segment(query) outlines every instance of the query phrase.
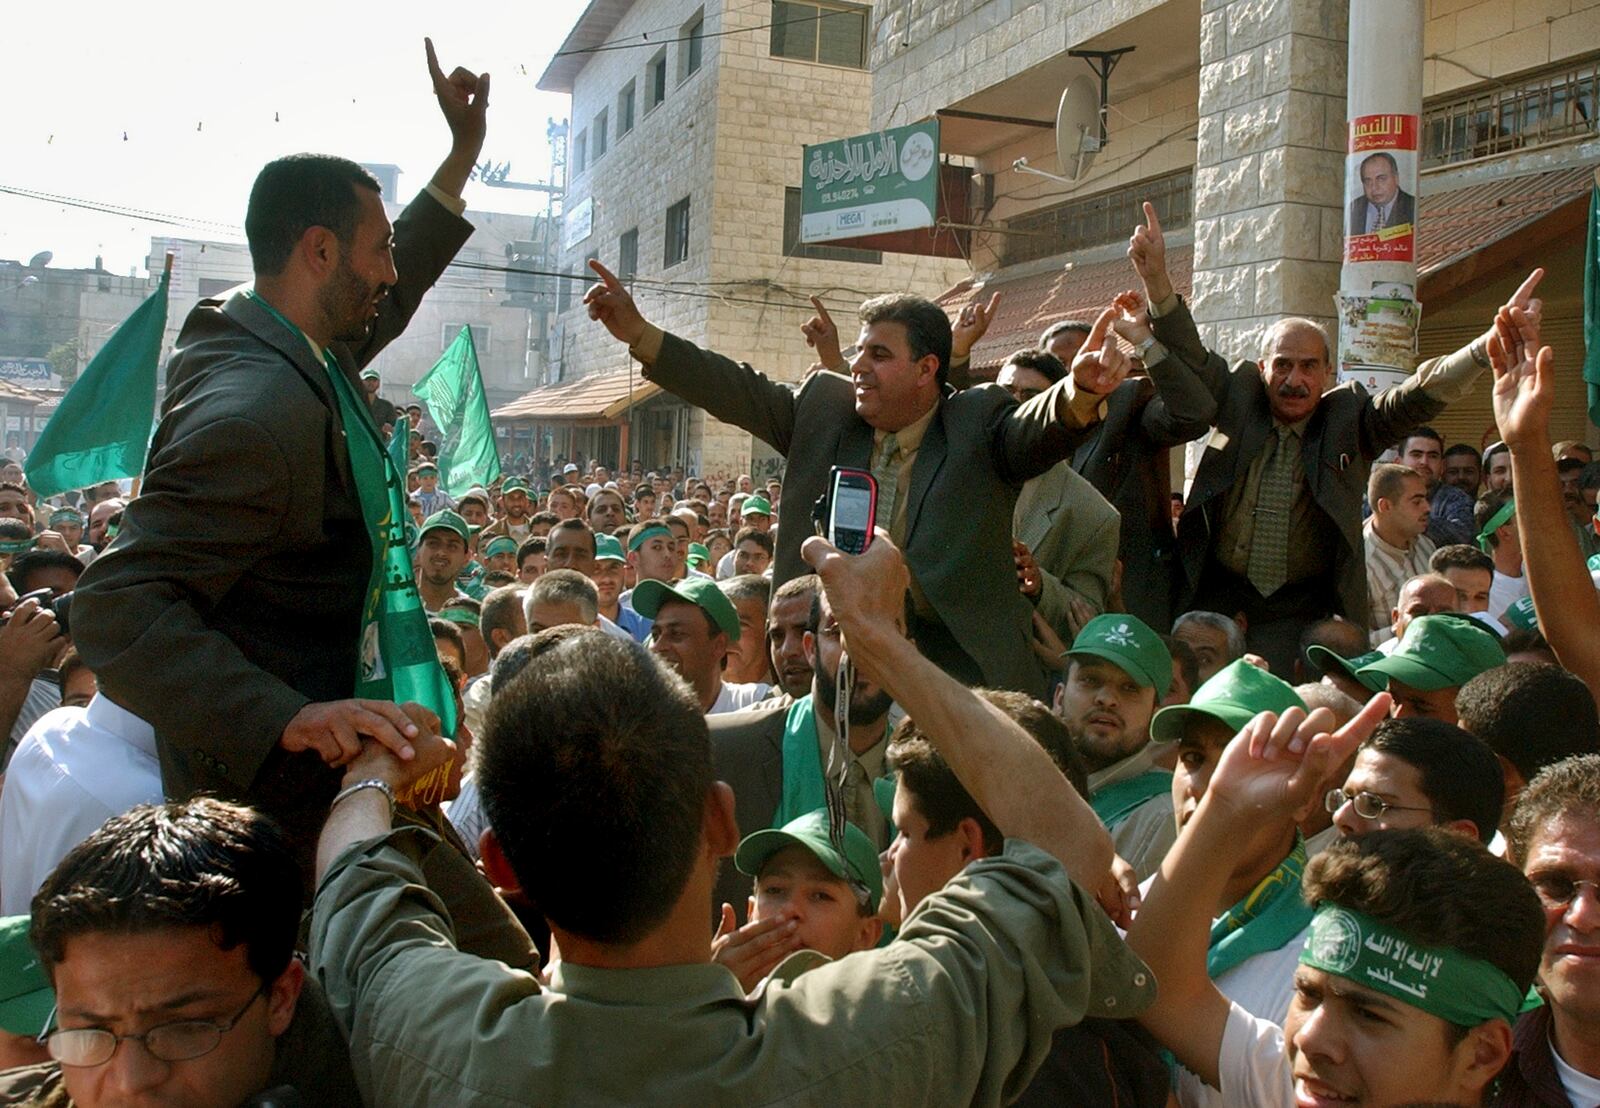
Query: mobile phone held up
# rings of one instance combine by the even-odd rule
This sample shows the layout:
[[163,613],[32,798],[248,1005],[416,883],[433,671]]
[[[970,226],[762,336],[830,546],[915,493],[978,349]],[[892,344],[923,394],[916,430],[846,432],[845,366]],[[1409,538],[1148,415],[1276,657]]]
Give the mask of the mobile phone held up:
[[813,521],[820,533],[842,552],[852,555],[862,554],[871,544],[876,523],[877,487],[874,478],[866,471],[833,466],[830,472],[826,489],[813,508]]

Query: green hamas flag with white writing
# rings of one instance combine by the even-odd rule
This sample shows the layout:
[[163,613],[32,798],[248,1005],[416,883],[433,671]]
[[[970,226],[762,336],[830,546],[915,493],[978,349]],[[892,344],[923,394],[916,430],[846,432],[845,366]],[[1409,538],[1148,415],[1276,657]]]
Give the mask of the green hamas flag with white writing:
[[450,496],[458,498],[477,485],[485,487],[501,475],[498,452],[470,328],[465,326],[432,369],[414,387],[412,391],[426,406],[430,417],[441,433],[438,455],[440,485]]
[[1586,258],[1584,278],[1584,329],[1586,353],[1583,365],[1583,377],[1587,385],[1588,413],[1590,423],[1600,424],[1600,170],[1596,170],[1587,233]]
[[23,466],[30,486],[39,496],[50,496],[114,479],[139,476],[146,461],[156,400],[157,371],[168,308],[168,274],[163,274],[156,289],[113,334],[66,393]]

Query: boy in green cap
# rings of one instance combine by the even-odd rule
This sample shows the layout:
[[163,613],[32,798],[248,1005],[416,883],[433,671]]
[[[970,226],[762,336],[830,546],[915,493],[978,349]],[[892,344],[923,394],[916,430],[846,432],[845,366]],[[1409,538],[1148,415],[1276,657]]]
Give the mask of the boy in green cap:
[[1157,704],[1171,688],[1172,657],[1159,635],[1137,617],[1120,613],[1100,615],[1086,623],[1066,654],[1066,671],[1053,703],[1089,772],[1090,805],[1111,834],[1116,853],[1133,867],[1141,881],[1151,876],[1176,837],[1171,800],[1171,773],[1155,765],[1160,750],[1150,742],[1149,725]]
[[785,969],[786,978],[825,960],[837,960],[857,951],[873,949],[882,937],[883,925],[877,913],[884,886],[877,850],[865,833],[853,824],[846,823],[842,855],[830,839],[827,809],[816,809],[777,828],[757,831],[743,838],[733,858],[738,871],[755,879],[749,902],[749,925],[741,929],[731,905],[724,905],[717,935],[713,941],[713,959],[731,969],[747,993],[791,955],[805,949],[815,956]]
[[[1278,813],[1243,830],[1231,874],[1207,909],[1212,920],[1206,961],[1208,973],[1223,995],[1253,1016],[1282,1023],[1293,994],[1293,973],[1312,914],[1299,893],[1308,855],[1293,815]],[[1151,739],[1158,743],[1178,742],[1179,752],[1172,783],[1172,801],[1178,836],[1203,803],[1214,771],[1233,736],[1260,712],[1306,711],[1304,703],[1288,683],[1242,659],[1229,664],[1198,688],[1188,704],[1161,708],[1151,720]],[[1190,1073],[1183,1072],[1178,1082],[1180,1103],[1188,1105],[1223,1103]]]
[[1398,648],[1391,654],[1360,667],[1355,676],[1369,687],[1386,687],[1394,702],[1390,713],[1395,719],[1416,716],[1438,719],[1451,724],[1459,723],[1455,700],[1460,687],[1477,675],[1506,662],[1505,652],[1494,636],[1475,619],[1453,613],[1441,613],[1417,618],[1409,624]]
[[454,510],[456,506],[454,499],[438,487],[439,477],[437,465],[430,461],[424,461],[416,466],[413,471],[418,478],[418,487],[413,495],[418,499],[425,516],[432,516],[441,511]]

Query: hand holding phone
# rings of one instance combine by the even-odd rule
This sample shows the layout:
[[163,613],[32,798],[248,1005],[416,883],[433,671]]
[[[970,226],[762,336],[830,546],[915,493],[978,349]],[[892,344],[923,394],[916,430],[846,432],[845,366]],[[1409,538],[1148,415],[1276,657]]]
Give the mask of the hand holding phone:
[[859,555],[870,546],[877,521],[877,485],[870,472],[834,466],[830,472],[826,491],[815,507],[813,517],[820,533],[844,554]]

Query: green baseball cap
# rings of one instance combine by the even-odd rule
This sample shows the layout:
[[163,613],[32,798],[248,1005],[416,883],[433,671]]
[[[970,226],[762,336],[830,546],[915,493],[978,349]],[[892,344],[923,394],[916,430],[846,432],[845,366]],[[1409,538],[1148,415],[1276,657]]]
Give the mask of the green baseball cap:
[[1143,687],[1154,687],[1158,699],[1165,696],[1170,689],[1172,677],[1172,661],[1170,653],[1156,632],[1136,617],[1121,613],[1107,613],[1095,617],[1086,624],[1066,653],[1068,657],[1088,656],[1098,658],[1111,663],[1124,671]]
[[360,378],[364,380],[376,380],[380,378],[379,371],[373,368],[368,368],[361,371]]
[[1369,674],[1384,682],[1392,679],[1424,691],[1434,691],[1461,686],[1480,673],[1506,663],[1504,650],[1493,634],[1471,617],[1452,613],[1439,613],[1415,618],[1408,626],[1399,647],[1391,654],[1361,668],[1356,677],[1364,681]]
[[418,536],[419,543],[432,530],[445,529],[453,532],[460,536],[464,544],[470,544],[470,529],[463,517],[448,509],[443,509],[426,518],[423,523]]
[[662,604],[672,598],[698,606],[709,615],[715,624],[728,635],[730,641],[737,641],[740,636],[740,626],[736,610],[714,580],[706,577],[689,577],[672,585],[652,578],[639,582],[632,594],[632,605],[639,615],[652,620],[656,618]]
[[866,834],[854,824],[846,823],[844,838],[845,854],[841,857],[830,839],[827,809],[818,809],[791,821],[780,828],[759,830],[745,837],[739,845],[734,858],[736,869],[755,878],[770,857],[791,846],[800,846],[815,856],[829,872],[848,882],[853,878],[865,884],[870,891],[869,910],[876,912],[883,890],[883,880],[876,848]]
[[437,474],[438,468],[434,462],[423,461],[414,466],[412,472],[419,475],[426,473],[432,473]]
[[1307,656],[1324,672],[1336,671],[1360,683],[1373,692],[1382,691],[1385,682],[1359,676],[1358,670],[1384,657],[1384,652],[1376,649],[1348,659],[1319,643],[1307,647]]
[[49,979],[28,937],[30,917],[24,915],[0,919],[0,1028],[14,1035],[34,1037],[42,1030],[55,1005],[55,997]]
[[691,565],[701,565],[710,561],[710,553],[708,548],[705,544],[694,542],[689,544],[687,550],[686,561]]
[[521,491],[525,493],[529,493],[530,489],[525,479],[520,477],[509,477],[504,480],[500,489],[502,496],[513,491]]
[[741,516],[748,516],[754,514],[772,515],[772,505],[766,497],[756,494],[748,497],[741,505]]
[[504,553],[515,554],[518,548],[517,541],[507,536],[500,535],[493,538],[489,541],[483,551],[483,557],[488,558]]
[[1281,713],[1292,707],[1306,708],[1305,704],[1288,683],[1264,670],[1241,659],[1221,669],[1194,692],[1189,703],[1161,708],[1152,718],[1150,730],[1154,742],[1172,742],[1181,738],[1185,724],[1192,717],[1198,715],[1218,720],[1236,733],[1259,713],[1265,711]]
[[1532,596],[1528,595],[1520,598],[1508,608],[1503,619],[1507,627],[1533,631],[1538,631],[1538,623]]
[[626,559],[620,540],[611,535],[597,533],[595,561],[604,560],[625,563]]

